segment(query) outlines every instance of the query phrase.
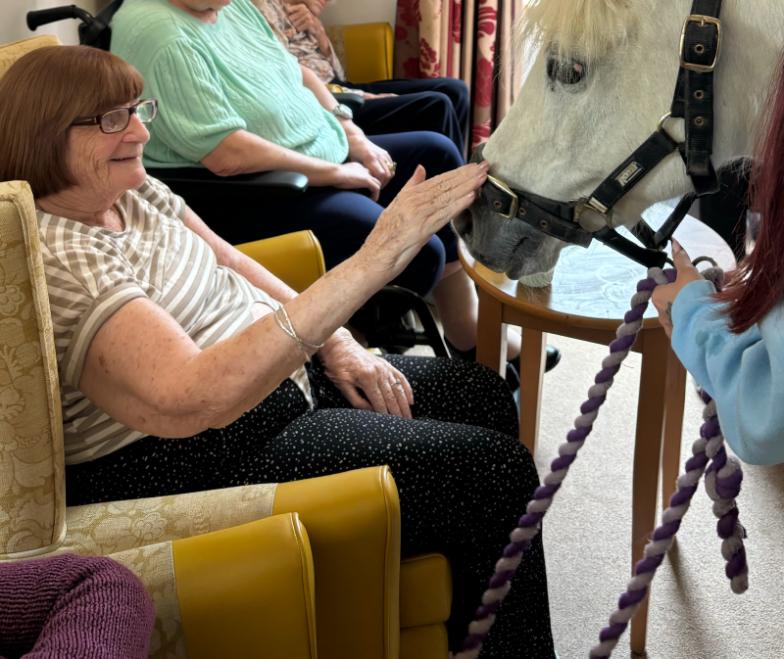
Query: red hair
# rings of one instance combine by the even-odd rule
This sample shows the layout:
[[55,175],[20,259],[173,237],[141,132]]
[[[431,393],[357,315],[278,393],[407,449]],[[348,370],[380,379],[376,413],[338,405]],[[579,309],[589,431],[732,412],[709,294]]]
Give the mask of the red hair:
[[750,207],[761,216],[760,228],[753,251],[730,276],[727,286],[717,295],[718,299],[729,303],[727,310],[730,328],[733,332],[740,333],[760,321],[784,296],[784,56],[779,62],[777,76],[772,86],[767,115],[761,129],[756,158],[752,172],[750,190]]

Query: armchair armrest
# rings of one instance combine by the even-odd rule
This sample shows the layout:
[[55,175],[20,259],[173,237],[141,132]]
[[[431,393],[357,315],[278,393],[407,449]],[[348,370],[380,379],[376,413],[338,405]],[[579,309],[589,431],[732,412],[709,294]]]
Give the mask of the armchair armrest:
[[391,26],[384,22],[377,22],[327,27],[327,31],[337,55],[344,65],[346,78],[353,82],[361,83],[393,78],[393,35]]
[[210,659],[216,657],[243,657],[249,659],[316,659],[316,625],[313,557],[305,528],[295,513],[274,516],[248,524],[173,542],[172,549],[179,604],[189,659]]
[[326,272],[323,254],[317,238],[311,231],[299,231],[271,238],[235,245],[238,249],[258,262],[298,292],[303,291]]
[[190,198],[208,195],[212,197],[218,194],[230,194],[234,196],[241,194],[249,194],[270,193],[278,195],[295,195],[304,192],[308,185],[308,179],[304,174],[288,171],[278,171],[244,174],[226,177],[221,177],[202,167],[180,167],[176,168],[148,168],[148,173],[164,182],[176,193],[184,197],[187,202]]
[[318,478],[278,484],[272,513],[296,511],[307,528],[313,551],[317,585],[318,641],[319,659],[345,659],[349,657],[367,659],[397,659],[399,655],[400,625],[399,596],[400,570],[400,518],[398,493],[389,468],[385,466],[361,469]]
[[354,112],[364,105],[365,99],[361,96],[357,94],[346,92],[333,92],[333,95],[338,102],[348,106]]

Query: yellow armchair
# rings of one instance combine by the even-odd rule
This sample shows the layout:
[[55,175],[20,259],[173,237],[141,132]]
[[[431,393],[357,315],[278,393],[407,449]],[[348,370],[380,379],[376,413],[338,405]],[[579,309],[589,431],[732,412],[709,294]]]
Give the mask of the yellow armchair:
[[326,28],[336,54],[344,66],[346,79],[358,83],[371,82],[393,78],[393,66],[394,40],[391,26],[384,22],[330,26]]
[[[445,623],[451,599],[448,566],[443,556],[419,557],[401,564],[399,554],[399,505],[395,485],[386,466],[291,483],[254,485],[203,492],[74,507],[64,505],[64,466],[59,389],[49,309],[34,208],[29,187],[23,182],[0,183],[0,560],[16,560],[62,551],[112,556],[139,575],[156,602],[157,618],[151,646],[151,657],[283,657],[295,659],[369,659],[443,659],[446,655]],[[294,269],[317,277],[324,267],[315,238],[306,235],[286,238],[288,250],[296,243],[320,257],[311,266]],[[265,246],[251,245],[242,248],[258,255],[282,239],[270,239]],[[302,263],[289,250],[284,263]],[[309,282],[304,278],[295,286],[306,287]]]
[[259,240],[237,245],[235,247],[259,263],[298,292],[303,291],[326,272],[324,257],[317,238],[310,230],[303,230],[264,240]]

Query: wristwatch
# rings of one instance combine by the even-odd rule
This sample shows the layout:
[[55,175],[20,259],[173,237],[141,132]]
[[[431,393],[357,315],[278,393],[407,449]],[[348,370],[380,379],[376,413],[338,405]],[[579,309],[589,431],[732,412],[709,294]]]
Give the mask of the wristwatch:
[[345,120],[349,120],[353,119],[353,113],[352,109],[348,106],[339,102],[337,105],[333,107],[331,111],[338,119]]

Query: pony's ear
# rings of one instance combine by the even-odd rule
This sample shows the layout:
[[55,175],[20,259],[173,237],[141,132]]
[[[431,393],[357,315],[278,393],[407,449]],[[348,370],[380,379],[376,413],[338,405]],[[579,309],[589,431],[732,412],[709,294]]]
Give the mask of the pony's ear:
[[618,45],[626,41],[637,20],[637,14],[633,0],[526,0],[518,27],[518,34],[523,41],[534,39],[553,48],[562,56],[575,56],[584,61],[599,57]]

